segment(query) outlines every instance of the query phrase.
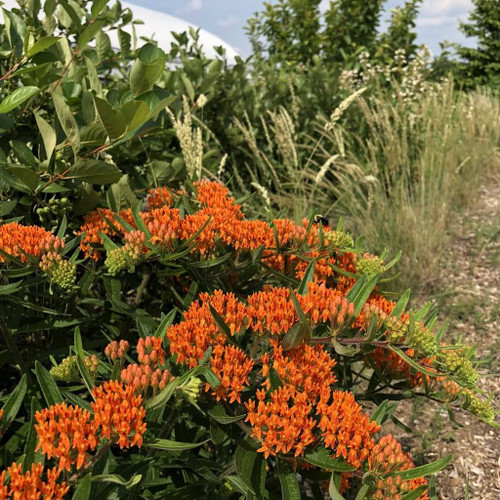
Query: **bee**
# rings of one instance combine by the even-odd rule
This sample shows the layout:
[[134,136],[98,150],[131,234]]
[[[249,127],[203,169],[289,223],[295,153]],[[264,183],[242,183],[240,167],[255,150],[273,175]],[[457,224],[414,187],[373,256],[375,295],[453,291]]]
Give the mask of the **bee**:
[[313,220],[315,224],[320,224],[324,227],[328,228],[330,224],[328,219],[327,219],[321,215],[318,214],[314,216],[314,220]]

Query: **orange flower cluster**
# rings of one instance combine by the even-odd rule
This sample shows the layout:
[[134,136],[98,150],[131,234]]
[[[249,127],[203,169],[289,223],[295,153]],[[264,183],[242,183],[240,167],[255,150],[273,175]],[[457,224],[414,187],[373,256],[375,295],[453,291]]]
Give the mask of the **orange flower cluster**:
[[[273,348],[272,361],[272,366],[282,381],[286,385],[296,392],[301,391],[307,393],[312,400],[325,395],[325,387],[328,400],[329,394],[329,387],[337,381],[332,369],[337,364],[323,346],[319,345],[312,346],[305,344],[297,348],[288,351],[284,353],[282,348],[275,339],[270,341]],[[266,377],[264,384],[268,390],[271,385],[269,377],[269,354],[261,355],[262,367],[261,373]]]
[[[46,471],[47,477],[45,481],[42,478],[44,474],[44,466],[40,463],[32,464],[31,470],[23,474],[22,469],[22,464],[13,463],[10,467],[0,473],[0,500],[60,500],[64,498],[70,487],[64,482],[58,483],[60,471],[55,468]],[[5,480],[8,473],[10,479],[9,483],[5,484]]]
[[[370,353],[370,357],[381,371],[386,374],[389,378],[397,380],[400,379],[406,379],[410,387],[415,387],[423,384],[423,376],[421,372],[416,372],[414,368],[403,360],[402,358],[392,351],[381,347],[377,347]],[[409,349],[405,351],[408,356],[413,357],[415,353],[414,349]],[[431,361],[426,359],[425,358],[422,362]]]
[[[122,231],[124,229],[117,219],[115,215],[111,210],[100,208],[84,216],[84,223],[76,234],[82,236],[80,244],[80,249],[84,252],[85,256],[97,261],[101,256],[101,252],[93,247],[102,245],[102,239],[99,232],[111,237],[117,236],[117,230]],[[136,227],[131,209],[126,209],[119,212],[119,216],[125,221],[134,227]]]
[[151,243],[158,245],[165,250],[173,248],[173,241],[181,236],[181,220],[179,210],[164,206],[142,214],[141,215],[151,236]]
[[[225,339],[221,334],[218,338],[218,343],[214,347],[210,360],[211,368],[221,382],[213,393],[219,401],[220,399],[229,400],[229,404],[235,401],[241,403],[241,394],[245,385],[249,385],[249,375],[253,368],[254,363],[240,348],[230,345],[225,345]],[[210,390],[210,385],[206,384],[206,390]]]
[[53,457],[57,459],[59,463],[58,470],[70,470],[71,465],[76,464],[77,469],[81,468],[87,460],[89,450],[95,450],[98,444],[95,426],[91,419],[90,412],[81,408],[60,403],[35,413],[37,423],[35,427],[39,440],[38,447],[49,459]]
[[94,420],[96,427],[100,428],[100,433],[108,439],[116,439],[121,448],[137,445],[142,447],[143,437],[146,430],[146,426],[145,417],[146,413],[142,403],[142,397],[136,394],[133,386],[124,384],[117,381],[109,381],[94,389],[93,393],[95,400],[91,405],[94,415]]
[[319,425],[325,445],[335,450],[335,456],[342,457],[350,464],[356,467],[360,467],[362,462],[368,458],[370,451],[374,447],[373,435],[381,428],[375,422],[371,421],[367,415],[362,412],[362,407],[355,401],[354,395],[350,392],[333,391],[331,403],[320,401],[317,405],[317,412],[321,417]]
[[148,208],[150,210],[166,206],[167,207],[171,206],[172,201],[172,197],[169,190],[165,187],[159,187],[161,188],[156,188],[149,190],[147,198]]
[[[19,258],[23,263],[28,261],[27,255],[35,258],[39,258],[43,255],[50,252],[58,252],[64,248],[64,242],[59,238],[42,228],[37,226],[24,226],[16,222],[12,222],[0,225],[0,250],[14,257]],[[0,254],[0,261],[4,263],[5,257]]]
[[164,364],[165,357],[165,353],[162,346],[162,337],[147,336],[138,340],[136,348],[137,350],[139,363],[146,365],[149,365],[154,368]]
[[247,315],[247,307],[231,293],[226,294],[219,290],[211,294],[200,294],[200,301],[193,302],[184,314],[184,321],[178,324],[170,326],[167,331],[167,337],[170,342],[171,353],[176,354],[178,363],[188,364],[191,368],[196,366],[203,357],[209,346],[215,343],[219,329],[210,310],[210,305],[218,312],[229,327],[232,335],[241,330]]
[[262,389],[257,391],[257,406],[255,400],[250,400],[244,404],[248,412],[246,419],[252,426],[254,436],[261,441],[261,446],[258,451],[264,453],[265,457],[281,452],[286,453],[293,451],[295,456],[302,454],[307,446],[315,442],[317,438],[313,432],[317,422],[310,416],[313,409],[313,404],[306,393],[296,391],[285,385],[272,392],[270,396],[270,401],[265,402],[265,393]]
[[[369,468],[376,474],[382,476],[398,471],[408,470],[414,468],[414,464],[409,454],[403,453],[401,445],[391,434],[382,437],[372,450],[369,459]],[[401,500],[403,494],[410,492],[422,485],[428,484],[424,478],[419,478],[407,481],[402,481],[401,476],[395,475],[396,476],[382,477],[376,482],[376,490],[371,497],[378,500]],[[427,493],[425,492],[418,497],[419,500],[429,500]]]

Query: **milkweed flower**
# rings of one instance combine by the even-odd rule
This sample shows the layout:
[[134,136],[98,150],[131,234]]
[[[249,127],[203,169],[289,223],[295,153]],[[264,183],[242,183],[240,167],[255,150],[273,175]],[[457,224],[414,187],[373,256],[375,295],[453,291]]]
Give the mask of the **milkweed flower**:
[[336,457],[342,457],[350,464],[356,467],[360,467],[363,461],[367,459],[374,445],[373,436],[380,428],[375,422],[371,421],[367,415],[362,412],[362,408],[355,400],[354,396],[351,392],[333,391],[331,402],[319,401],[316,410],[320,418],[319,427],[322,432],[322,437],[327,448],[332,448]]
[[265,402],[265,393],[262,389],[257,391],[257,402],[253,399],[244,404],[248,412],[246,419],[252,426],[252,435],[262,442],[258,451],[263,453],[266,458],[270,455],[275,455],[280,452],[285,453],[291,452],[296,456],[302,455],[306,447],[317,441],[314,432],[317,423],[310,415],[313,408],[312,402],[306,393],[298,393],[288,386],[282,386],[270,394],[270,401]]
[[[32,464],[31,469],[23,474],[22,469],[22,464],[13,463],[10,467],[0,473],[0,499],[23,500],[41,499],[46,500],[60,500],[64,498],[70,487],[65,482],[57,483],[61,472],[56,468],[49,469],[45,471],[42,463]],[[10,477],[10,481],[6,485],[5,481],[7,473]],[[41,479],[46,471],[46,480]]]
[[35,428],[39,440],[37,448],[41,450],[49,459],[53,457],[57,459],[59,463],[58,470],[70,470],[71,465],[76,464],[77,469],[81,468],[87,460],[89,450],[93,450],[98,446],[98,441],[90,412],[82,408],[60,403],[35,413]]
[[[245,385],[249,383],[249,375],[253,368],[254,363],[242,350],[235,346],[225,344],[224,336],[220,335],[218,344],[214,346],[211,358],[210,359],[211,369],[220,380],[220,384],[213,392],[218,400],[222,399],[227,400],[232,404],[234,401],[241,402],[241,393]],[[206,390],[210,390],[210,385],[206,384]]]
[[123,360],[130,347],[129,341],[124,340],[118,341],[113,341],[108,344],[104,350],[104,354],[112,361],[114,361],[118,359]]
[[[76,234],[82,237],[80,244],[80,248],[84,252],[85,256],[94,260],[98,261],[102,253],[94,246],[102,246],[103,242],[100,233],[113,237],[118,235],[117,230],[120,231],[124,229],[121,224],[117,219],[114,212],[108,209],[100,208],[84,216],[84,223]],[[126,222],[135,228],[135,221],[131,209],[127,209],[119,212],[119,216]]]
[[165,187],[161,187],[157,188],[149,189],[147,199],[148,209],[151,210],[165,206],[167,207],[171,206],[172,198],[169,190]]
[[233,335],[242,329],[247,317],[247,307],[231,293],[225,293],[218,290],[211,294],[201,294],[199,301],[193,302],[184,314],[184,321],[169,327],[166,335],[170,342],[170,349],[172,354],[177,354],[177,362],[188,364],[191,368],[196,366],[203,357],[209,346],[215,344],[219,328],[213,317],[210,306],[216,310],[229,328],[231,335]]
[[[310,399],[313,400],[325,394],[325,388],[328,389],[336,380],[333,370],[336,362],[322,345],[317,345],[313,346],[305,344],[284,353],[282,348],[276,340],[270,340],[273,349],[272,358],[272,366],[280,378],[282,382],[294,392],[304,392],[308,394]],[[267,377],[269,369],[268,368],[264,370]],[[265,360],[267,361],[270,356],[266,354]],[[268,378],[267,388],[271,386]]]
[[121,448],[133,446],[142,446],[143,436],[146,430],[146,424],[145,420],[146,412],[142,404],[142,396],[137,394],[133,386],[116,381],[109,381],[100,386],[94,388],[93,393],[95,400],[91,405],[94,415],[94,420],[95,426],[99,431],[102,436],[108,439],[116,439]]
[[[372,494],[371,498],[378,499],[401,499],[403,494],[410,492],[422,485],[426,485],[427,481],[423,478],[419,478],[411,480],[403,481],[401,476],[395,475],[384,477],[388,474],[398,471],[408,470],[414,468],[414,464],[410,454],[403,452],[401,445],[392,435],[388,434],[381,437],[377,444],[372,449],[368,461],[370,470],[379,477],[375,484],[375,490]],[[417,498],[420,500],[429,500],[428,493],[424,492]]]

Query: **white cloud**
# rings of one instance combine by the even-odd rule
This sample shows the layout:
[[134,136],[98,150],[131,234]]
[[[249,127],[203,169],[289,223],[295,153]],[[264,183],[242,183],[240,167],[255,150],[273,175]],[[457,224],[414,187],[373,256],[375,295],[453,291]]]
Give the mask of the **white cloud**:
[[421,9],[421,13],[426,17],[430,17],[438,15],[461,15],[469,11],[473,8],[472,0],[424,0]]
[[239,24],[241,20],[237,17],[231,15],[226,17],[219,20],[218,20],[217,24],[222,27],[226,27],[225,28],[234,26]]
[[190,2],[183,8],[175,10],[177,14],[180,14],[187,13],[195,11],[200,10],[203,8],[203,0],[190,0]]
[[458,21],[455,16],[425,16],[418,18],[417,23],[420,26],[437,26],[450,23]]

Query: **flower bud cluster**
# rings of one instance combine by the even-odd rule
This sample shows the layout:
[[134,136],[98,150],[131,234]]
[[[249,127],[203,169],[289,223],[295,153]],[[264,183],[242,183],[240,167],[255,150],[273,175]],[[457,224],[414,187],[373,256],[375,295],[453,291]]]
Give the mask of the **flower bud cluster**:
[[139,339],[136,349],[137,349],[139,363],[146,365],[149,365],[154,368],[158,365],[163,365],[165,357],[165,353],[162,346],[162,341],[161,337],[157,337],[147,336],[147,337]]
[[202,380],[197,377],[191,377],[188,382],[180,386],[178,390],[185,394],[184,395],[193,399],[197,399],[201,392],[203,384]]
[[45,207],[39,207],[36,211],[36,213],[43,224],[47,223],[54,227],[58,225],[60,219],[71,210],[71,203],[68,198],[64,197],[60,199],[52,198]]
[[105,355],[112,361],[116,361],[117,359],[123,360],[130,347],[129,342],[125,340],[113,341],[107,345],[104,351]]
[[69,292],[75,288],[76,274],[76,265],[72,262],[63,258],[61,254],[51,250],[42,255],[40,262],[40,268],[50,277],[52,282]]
[[399,318],[395,316],[390,316],[386,321],[386,325],[387,329],[386,334],[387,340],[392,343],[398,343],[402,341],[406,337],[408,333],[408,324]]
[[[56,379],[65,382],[77,382],[81,380],[81,378],[77,362],[77,357],[73,355],[65,358],[58,365],[51,368],[49,373]],[[86,369],[93,378],[96,376],[99,364],[99,360],[96,354],[84,357],[84,364]]]
[[450,380],[446,380],[448,381],[443,382],[442,386],[444,391],[446,394],[446,399],[447,401],[451,401],[455,400],[460,393],[461,389],[461,387],[455,382]]
[[403,452],[400,443],[390,434],[381,437],[379,441],[372,450],[369,460],[369,468],[378,477],[367,498],[375,500],[401,500],[404,494],[409,492],[416,488],[422,482],[419,480],[404,480],[398,475],[383,477],[396,471],[412,469],[414,465],[409,455]]
[[383,260],[377,256],[368,254],[364,254],[363,256],[358,259],[355,265],[358,274],[367,275],[368,277],[372,277],[383,272],[385,268]]
[[406,340],[406,343],[412,347],[420,354],[427,357],[436,355],[438,350],[437,340],[433,333],[420,322],[415,322],[412,331]]
[[144,247],[146,236],[143,232],[136,230],[127,233],[124,238],[126,243],[123,247],[113,249],[108,252],[105,264],[110,274],[114,275],[121,271],[126,269],[130,273],[134,272],[135,268],[135,264],[139,261]]
[[476,395],[469,390],[464,390],[465,400],[463,406],[464,408],[480,418],[488,422],[494,422],[495,412],[490,402],[479,399]]
[[126,383],[132,385],[136,391],[141,392],[146,390],[150,387],[162,389],[166,387],[170,377],[169,371],[160,369],[161,368],[152,369],[150,365],[131,364],[121,371],[121,380]]
[[65,382],[76,382],[80,380],[80,375],[77,364],[76,360],[76,356],[68,356],[61,361],[57,366],[53,366],[50,370],[50,374],[56,379]]
[[324,240],[326,244],[327,242],[329,252],[331,253],[335,252],[338,248],[344,249],[348,249],[353,248],[354,242],[352,236],[347,233],[340,231],[325,231],[324,234]]
[[478,374],[470,360],[465,357],[462,353],[455,350],[443,350],[440,355],[439,361],[444,365],[444,369],[452,374],[457,381],[464,386],[471,387],[475,386],[479,378],[479,374]]

